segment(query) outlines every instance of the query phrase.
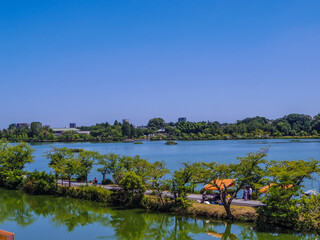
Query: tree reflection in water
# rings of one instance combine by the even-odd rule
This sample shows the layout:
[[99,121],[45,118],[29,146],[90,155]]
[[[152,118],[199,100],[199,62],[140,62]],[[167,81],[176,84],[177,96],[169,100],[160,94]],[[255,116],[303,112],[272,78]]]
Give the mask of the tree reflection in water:
[[[281,235],[275,236],[271,234],[256,233],[249,225],[234,225],[234,224],[187,218],[160,213],[149,213],[141,209],[127,210],[118,210],[113,208],[109,208],[104,204],[69,198],[49,196],[40,196],[28,195],[18,191],[12,191],[0,189],[0,223],[11,222],[15,222],[17,225],[26,227],[31,225],[41,217],[47,219],[48,227],[65,227],[70,232],[75,231],[78,227],[94,224],[98,227],[107,227],[113,229],[108,231],[108,236],[98,236],[99,240],[109,238],[134,240],[143,239],[149,240],[158,239],[221,239],[225,240],[244,239],[248,239],[252,240],[259,239],[302,239],[302,236],[290,235]],[[235,229],[234,233],[231,229]]]

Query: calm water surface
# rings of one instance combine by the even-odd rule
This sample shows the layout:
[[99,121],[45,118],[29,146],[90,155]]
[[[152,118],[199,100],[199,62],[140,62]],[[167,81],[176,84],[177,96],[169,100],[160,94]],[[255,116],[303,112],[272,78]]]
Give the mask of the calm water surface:
[[247,224],[236,224],[198,219],[178,217],[173,215],[160,213],[148,213],[143,210],[118,210],[109,208],[102,204],[89,202],[89,201],[49,196],[38,196],[28,195],[18,191],[13,191],[5,190],[0,188],[0,229],[6,230],[15,233],[16,240],[44,240],[62,239],[66,240],[121,239],[135,240],[144,239],[190,239],[200,240],[219,239],[246,239],[281,240],[318,239],[314,236],[307,237],[299,235],[285,234],[260,233],[253,230],[251,225]]
[[[295,160],[302,159],[306,160],[312,158],[320,160],[320,140],[293,140],[274,139],[270,140],[224,140],[214,141],[178,141],[179,145],[165,145],[165,141],[146,141],[142,144],[124,143],[64,143],[42,144],[31,144],[35,151],[35,162],[27,166],[27,170],[45,170],[49,173],[48,160],[42,156],[47,151],[52,148],[49,146],[59,147],[80,148],[97,151],[101,153],[114,153],[132,156],[137,155],[147,159],[151,162],[165,160],[168,167],[172,171],[176,170],[180,167],[182,162],[189,162],[206,161],[204,162],[216,161],[222,163],[228,163],[235,162],[237,156],[243,156],[247,153],[257,151],[262,147],[270,147],[268,155],[268,159],[273,160]],[[317,178],[305,184],[307,189],[314,188],[319,190],[320,184]],[[97,167],[95,165],[88,178],[93,180],[96,176],[100,182],[102,178],[101,173],[95,172]]]

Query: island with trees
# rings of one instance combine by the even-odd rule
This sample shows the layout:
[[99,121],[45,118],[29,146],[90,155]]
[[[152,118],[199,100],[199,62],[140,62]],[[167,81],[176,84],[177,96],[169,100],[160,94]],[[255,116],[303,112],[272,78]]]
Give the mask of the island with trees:
[[[302,192],[304,181],[319,173],[320,169],[320,160],[271,161],[266,159],[268,148],[239,157],[234,163],[202,162],[182,163],[180,169],[171,173],[164,161],[157,161],[152,163],[138,156],[123,156],[115,153],[107,154],[81,149],[53,148],[43,156],[49,160],[50,173],[34,171],[29,173],[24,169],[25,165],[33,162],[33,150],[26,142],[13,145],[1,139],[0,146],[0,186],[9,189],[17,189],[32,194],[42,194],[65,196],[106,203],[110,206],[116,206],[124,208],[145,208],[151,211],[164,211],[190,215],[199,215],[208,217],[230,219],[228,220],[254,221],[257,228],[264,231],[278,231],[287,230],[306,233],[320,233],[319,223],[320,213],[320,195],[304,196]],[[217,188],[216,194],[220,196],[220,205],[212,204],[207,205],[195,202],[188,198],[189,193],[195,193],[197,188],[210,183]],[[248,207],[233,206],[232,203],[241,189],[248,185],[253,188],[253,197],[260,200],[264,204],[256,209]],[[97,171],[103,175],[103,183],[113,183],[108,189],[102,185],[96,186],[88,183],[88,175],[94,164],[98,165]],[[235,182],[230,188],[222,184],[222,179],[231,179]],[[264,186],[269,186],[269,191],[263,196],[260,190]],[[74,181],[83,185],[72,186]],[[110,179],[106,180],[107,175]]]

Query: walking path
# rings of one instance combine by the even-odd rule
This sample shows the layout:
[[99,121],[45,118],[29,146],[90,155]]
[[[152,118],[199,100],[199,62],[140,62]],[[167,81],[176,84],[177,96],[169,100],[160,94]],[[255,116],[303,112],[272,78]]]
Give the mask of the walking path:
[[[249,200],[245,201],[244,199],[233,199],[232,204],[233,205],[240,206],[257,207],[265,205],[259,201],[255,200]],[[190,200],[195,200],[193,201],[200,200],[201,202],[202,198],[202,195],[200,194],[189,194],[187,198]],[[99,186],[106,189],[111,190],[117,190],[121,189],[121,188],[117,186],[107,185],[97,185]],[[71,186],[76,187],[78,187],[82,185],[86,185],[86,183],[75,182],[71,182]],[[163,195],[166,196],[170,197],[174,196],[172,194],[168,192],[164,192]],[[151,190],[147,190],[145,194],[147,195],[151,195],[152,191]],[[63,185],[68,186],[69,182],[67,181],[63,181]],[[58,180],[58,184],[62,184],[62,180]],[[93,185],[92,183],[88,183],[88,185],[92,186]]]

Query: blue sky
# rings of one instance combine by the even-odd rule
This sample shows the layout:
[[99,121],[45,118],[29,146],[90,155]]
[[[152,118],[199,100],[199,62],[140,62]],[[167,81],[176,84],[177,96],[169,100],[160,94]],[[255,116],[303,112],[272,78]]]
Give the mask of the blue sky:
[[319,113],[320,65],[320,1],[313,0],[225,1],[191,1],[187,0],[173,1],[160,0],[132,1],[71,1],[0,1],[0,78],[1,84],[0,103],[0,128],[8,127],[9,123],[39,121],[54,127],[62,127],[73,121],[80,125],[86,125],[126,118],[137,125],[146,124],[150,118],[161,117],[168,121],[177,121],[177,117],[186,116],[190,121],[215,120],[222,122],[231,122],[251,116],[264,116],[271,119],[291,113],[301,113],[313,115]]

